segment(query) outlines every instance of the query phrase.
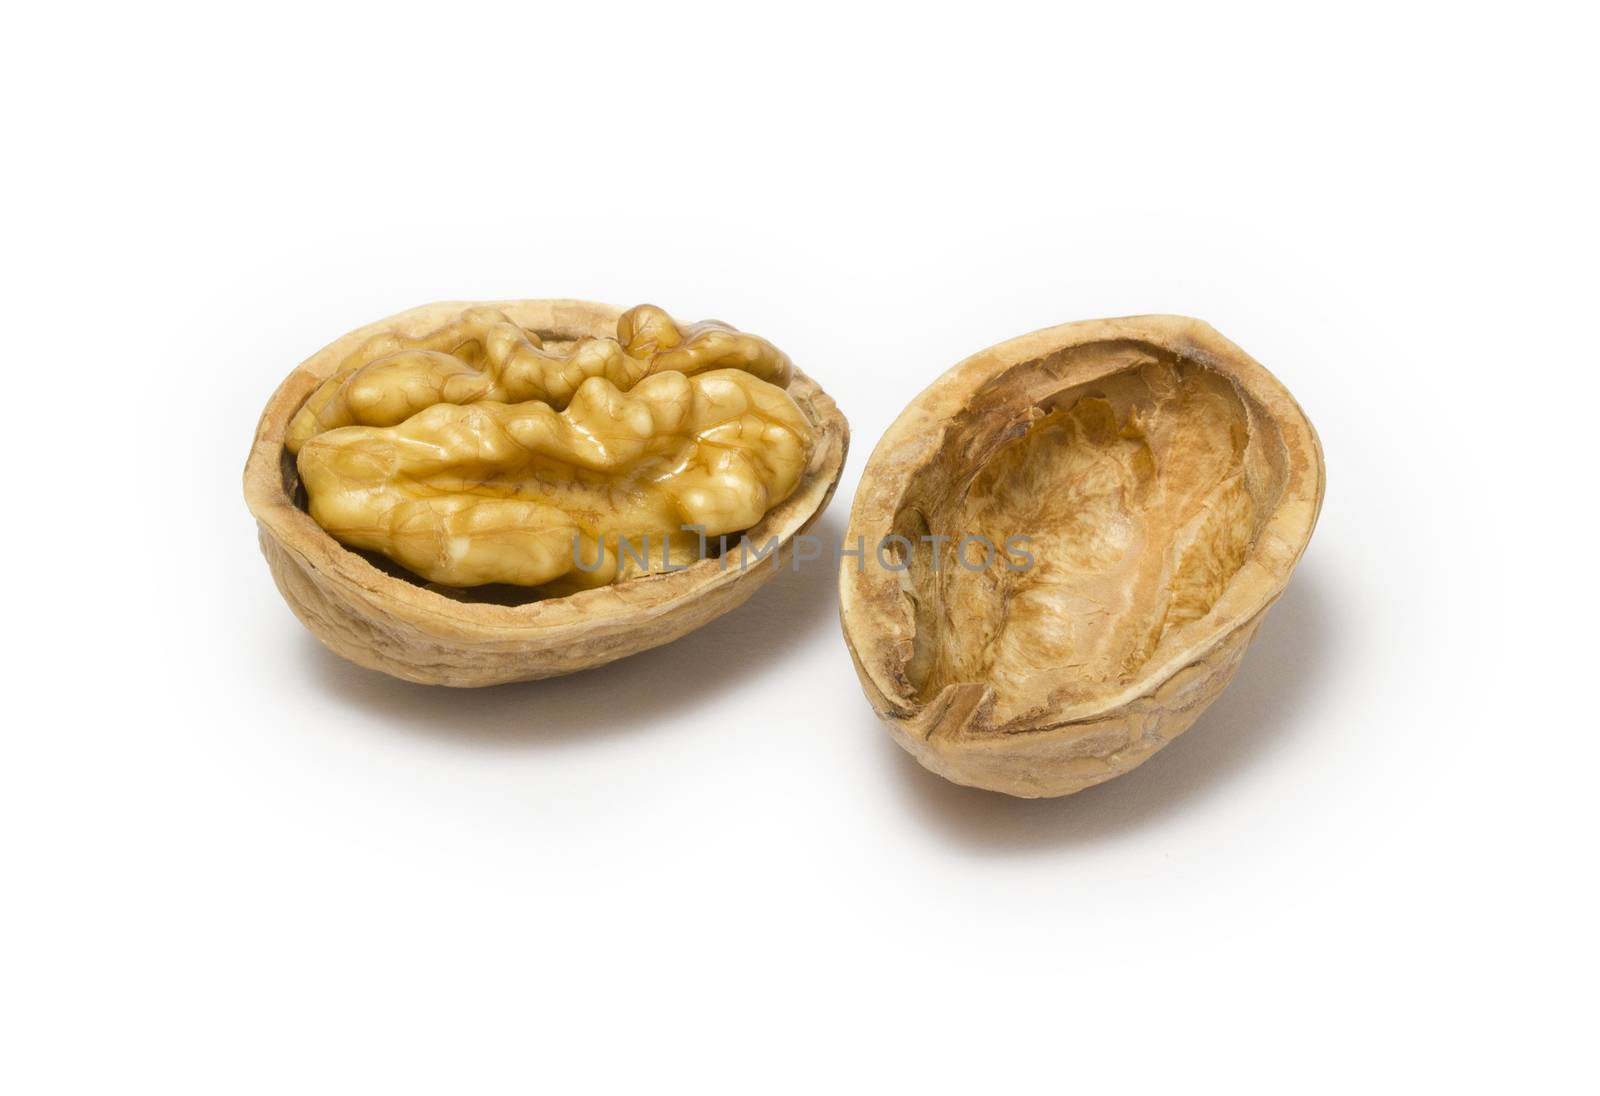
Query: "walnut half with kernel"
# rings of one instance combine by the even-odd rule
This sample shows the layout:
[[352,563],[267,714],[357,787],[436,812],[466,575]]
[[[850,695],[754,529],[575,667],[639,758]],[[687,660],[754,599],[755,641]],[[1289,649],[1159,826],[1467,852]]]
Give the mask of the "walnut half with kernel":
[[[740,604],[778,570],[796,535],[821,515],[837,483],[848,443],[848,425],[832,400],[769,342],[716,322],[680,326],[652,305],[627,311],[579,301],[534,300],[486,304],[452,303],[423,306],[348,334],[308,359],[278,388],[262,417],[245,473],[245,491],[271,571],[291,608],[327,646],[355,662],[411,681],[469,686],[542,678],[594,666],[670,641]],[[772,564],[748,568],[714,556],[724,534],[782,547]]]
[[843,631],[868,699],[897,742],[926,767],[955,782],[1030,798],[1068,794],[1127,772],[1188,728],[1230,681],[1267,608],[1281,595],[1312,534],[1324,493],[1323,457],[1316,433],[1291,395],[1267,370],[1203,322],[1171,315],[1071,323],[1013,339],[966,359],[916,397],[880,441],[861,477],[847,535],[848,542],[894,546],[886,559],[846,560],[840,576]]

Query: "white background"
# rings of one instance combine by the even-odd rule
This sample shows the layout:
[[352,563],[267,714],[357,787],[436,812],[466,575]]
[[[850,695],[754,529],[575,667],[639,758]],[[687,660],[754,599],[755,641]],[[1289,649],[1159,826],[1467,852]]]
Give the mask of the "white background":
[[[1168,1090],[1595,1091],[1594,474],[1597,252],[1593,27],[1541,4],[1230,9],[745,4],[713,8],[417,5],[102,10],[40,4],[8,15],[4,62],[8,699],[1,778],[0,1087],[15,1093]],[[271,584],[238,483],[259,407],[294,364],[352,326],[431,299],[541,296],[658,303],[682,318],[719,317],[774,339],[834,394],[851,419],[854,451],[823,533],[838,534],[871,445],[913,394],[955,360],[1004,338],[1070,319],[1168,310],[1203,317],[1278,373],[1322,432],[1330,484],[1317,536],[1232,687],[1190,733],[1134,774],[1062,801],[1021,802],[947,785],[910,762],[874,723],[837,630],[834,576],[824,567],[786,576],[732,616],[670,647],[571,679],[463,693],[408,686],[340,662],[295,622]]]

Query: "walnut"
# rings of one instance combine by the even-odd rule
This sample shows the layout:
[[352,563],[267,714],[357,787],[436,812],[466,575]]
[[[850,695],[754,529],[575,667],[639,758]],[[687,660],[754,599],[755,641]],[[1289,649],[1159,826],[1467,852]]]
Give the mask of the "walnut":
[[[1280,595],[1311,536],[1323,494],[1323,462],[1317,435],[1292,397],[1269,372],[1202,322],[1178,317],[1153,316],[1069,324],[1014,339],[965,360],[916,397],[880,442],[861,478],[847,538],[868,550],[842,562],[841,589],[844,634],[868,698],[895,738],[925,766],[956,782],[1028,797],[1064,795],[1129,771],[1189,726],[1230,680],[1267,607]],[[873,545],[892,544],[889,555],[874,559]]]
[[522,301],[494,305],[427,305],[349,334],[310,358],[281,386],[262,418],[244,482],[269,563],[291,607],[335,652],[408,680],[467,685],[536,678],[596,665],[675,638],[739,604],[779,568],[741,566],[709,557],[718,534],[743,533],[758,544],[788,544],[821,513],[838,481],[848,430],[834,403],[769,342],[715,322],[680,327],[651,305],[626,312],[574,301]]
[[[295,451],[313,519],[344,545],[377,551],[430,581],[455,587],[491,584],[593,586],[695,559],[699,538],[746,530],[794,489],[805,469],[813,441],[812,427],[785,390],[741,367],[787,382],[792,367],[774,347],[739,333],[705,327],[681,350],[654,350],[642,359],[612,340],[583,339],[564,355],[545,351],[539,338],[489,309],[474,309],[447,328],[412,341],[455,346],[450,353],[406,346],[330,377],[292,421],[285,447]],[[653,312],[676,344],[676,328],[657,310],[635,309],[618,322],[625,339],[640,311]],[[396,338],[373,340],[388,350]],[[370,343],[354,358],[371,358]],[[710,368],[728,361],[742,368]],[[482,370],[467,363],[482,356]]]

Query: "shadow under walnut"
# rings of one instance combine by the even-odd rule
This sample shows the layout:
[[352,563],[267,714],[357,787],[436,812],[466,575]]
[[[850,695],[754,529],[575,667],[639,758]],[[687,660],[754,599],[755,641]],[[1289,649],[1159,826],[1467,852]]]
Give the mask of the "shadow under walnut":
[[[447,302],[416,308],[349,333],[309,358],[279,386],[261,417],[244,475],[245,499],[258,524],[262,549],[280,591],[301,621],[330,649],[355,663],[416,683],[477,686],[546,678],[596,666],[675,640],[741,604],[777,572],[771,563],[744,568],[735,560],[704,559],[675,572],[647,575],[566,596],[506,604],[494,592],[431,589],[383,559],[343,547],[315,523],[303,508],[303,491],[284,443],[291,418],[323,381],[362,343],[383,331],[415,336],[436,328],[471,304]],[[848,424],[832,399],[812,379],[797,371],[787,390],[815,429],[815,445],[799,486],[746,533],[759,546],[776,539],[784,561],[793,555],[793,537],[810,527],[827,507],[842,471],[848,445]],[[493,303],[516,323],[554,342],[613,335],[621,310],[605,305],[561,299]]]

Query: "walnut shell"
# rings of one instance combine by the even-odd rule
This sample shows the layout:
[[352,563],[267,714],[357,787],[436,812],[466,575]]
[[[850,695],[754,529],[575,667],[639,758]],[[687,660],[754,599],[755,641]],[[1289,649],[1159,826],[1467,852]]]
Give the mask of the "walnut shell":
[[[302,622],[329,648],[353,662],[409,681],[457,686],[480,686],[559,675],[600,665],[674,640],[741,604],[792,558],[792,538],[810,526],[828,505],[842,470],[848,444],[848,424],[835,403],[816,383],[797,370],[787,389],[815,429],[816,443],[800,484],[746,533],[757,546],[778,540],[782,559],[746,566],[709,557],[678,571],[646,575],[566,596],[534,600],[527,590],[457,590],[426,584],[381,557],[344,548],[315,523],[303,507],[304,493],[284,439],[293,415],[347,355],[372,336],[385,332],[420,336],[474,305],[468,302],[442,302],[413,309],[346,334],[305,361],[279,386],[262,414],[244,474],[244,497],[258,524],[261,547],[281,593]],[[574,300],[528,300],[492,303],[519,324],[554,342],[614,335],[621,309]]]
[[868,699],[897,742],[928,768],[955,782],[1025,797],[1066,795],[1127,772],[1189,727],[1231,679],[1268,606],[1281,594],[1311,535],[1324,491],[1323,457],[1315,430],[1289,393],[1267,370],[1203,322],[1171,315],[1067,323],[1005,342],[960,362],[914,399],[873,450],[855,499],[846,543],[864,551],[843,559],[840,608],[844,634]]

